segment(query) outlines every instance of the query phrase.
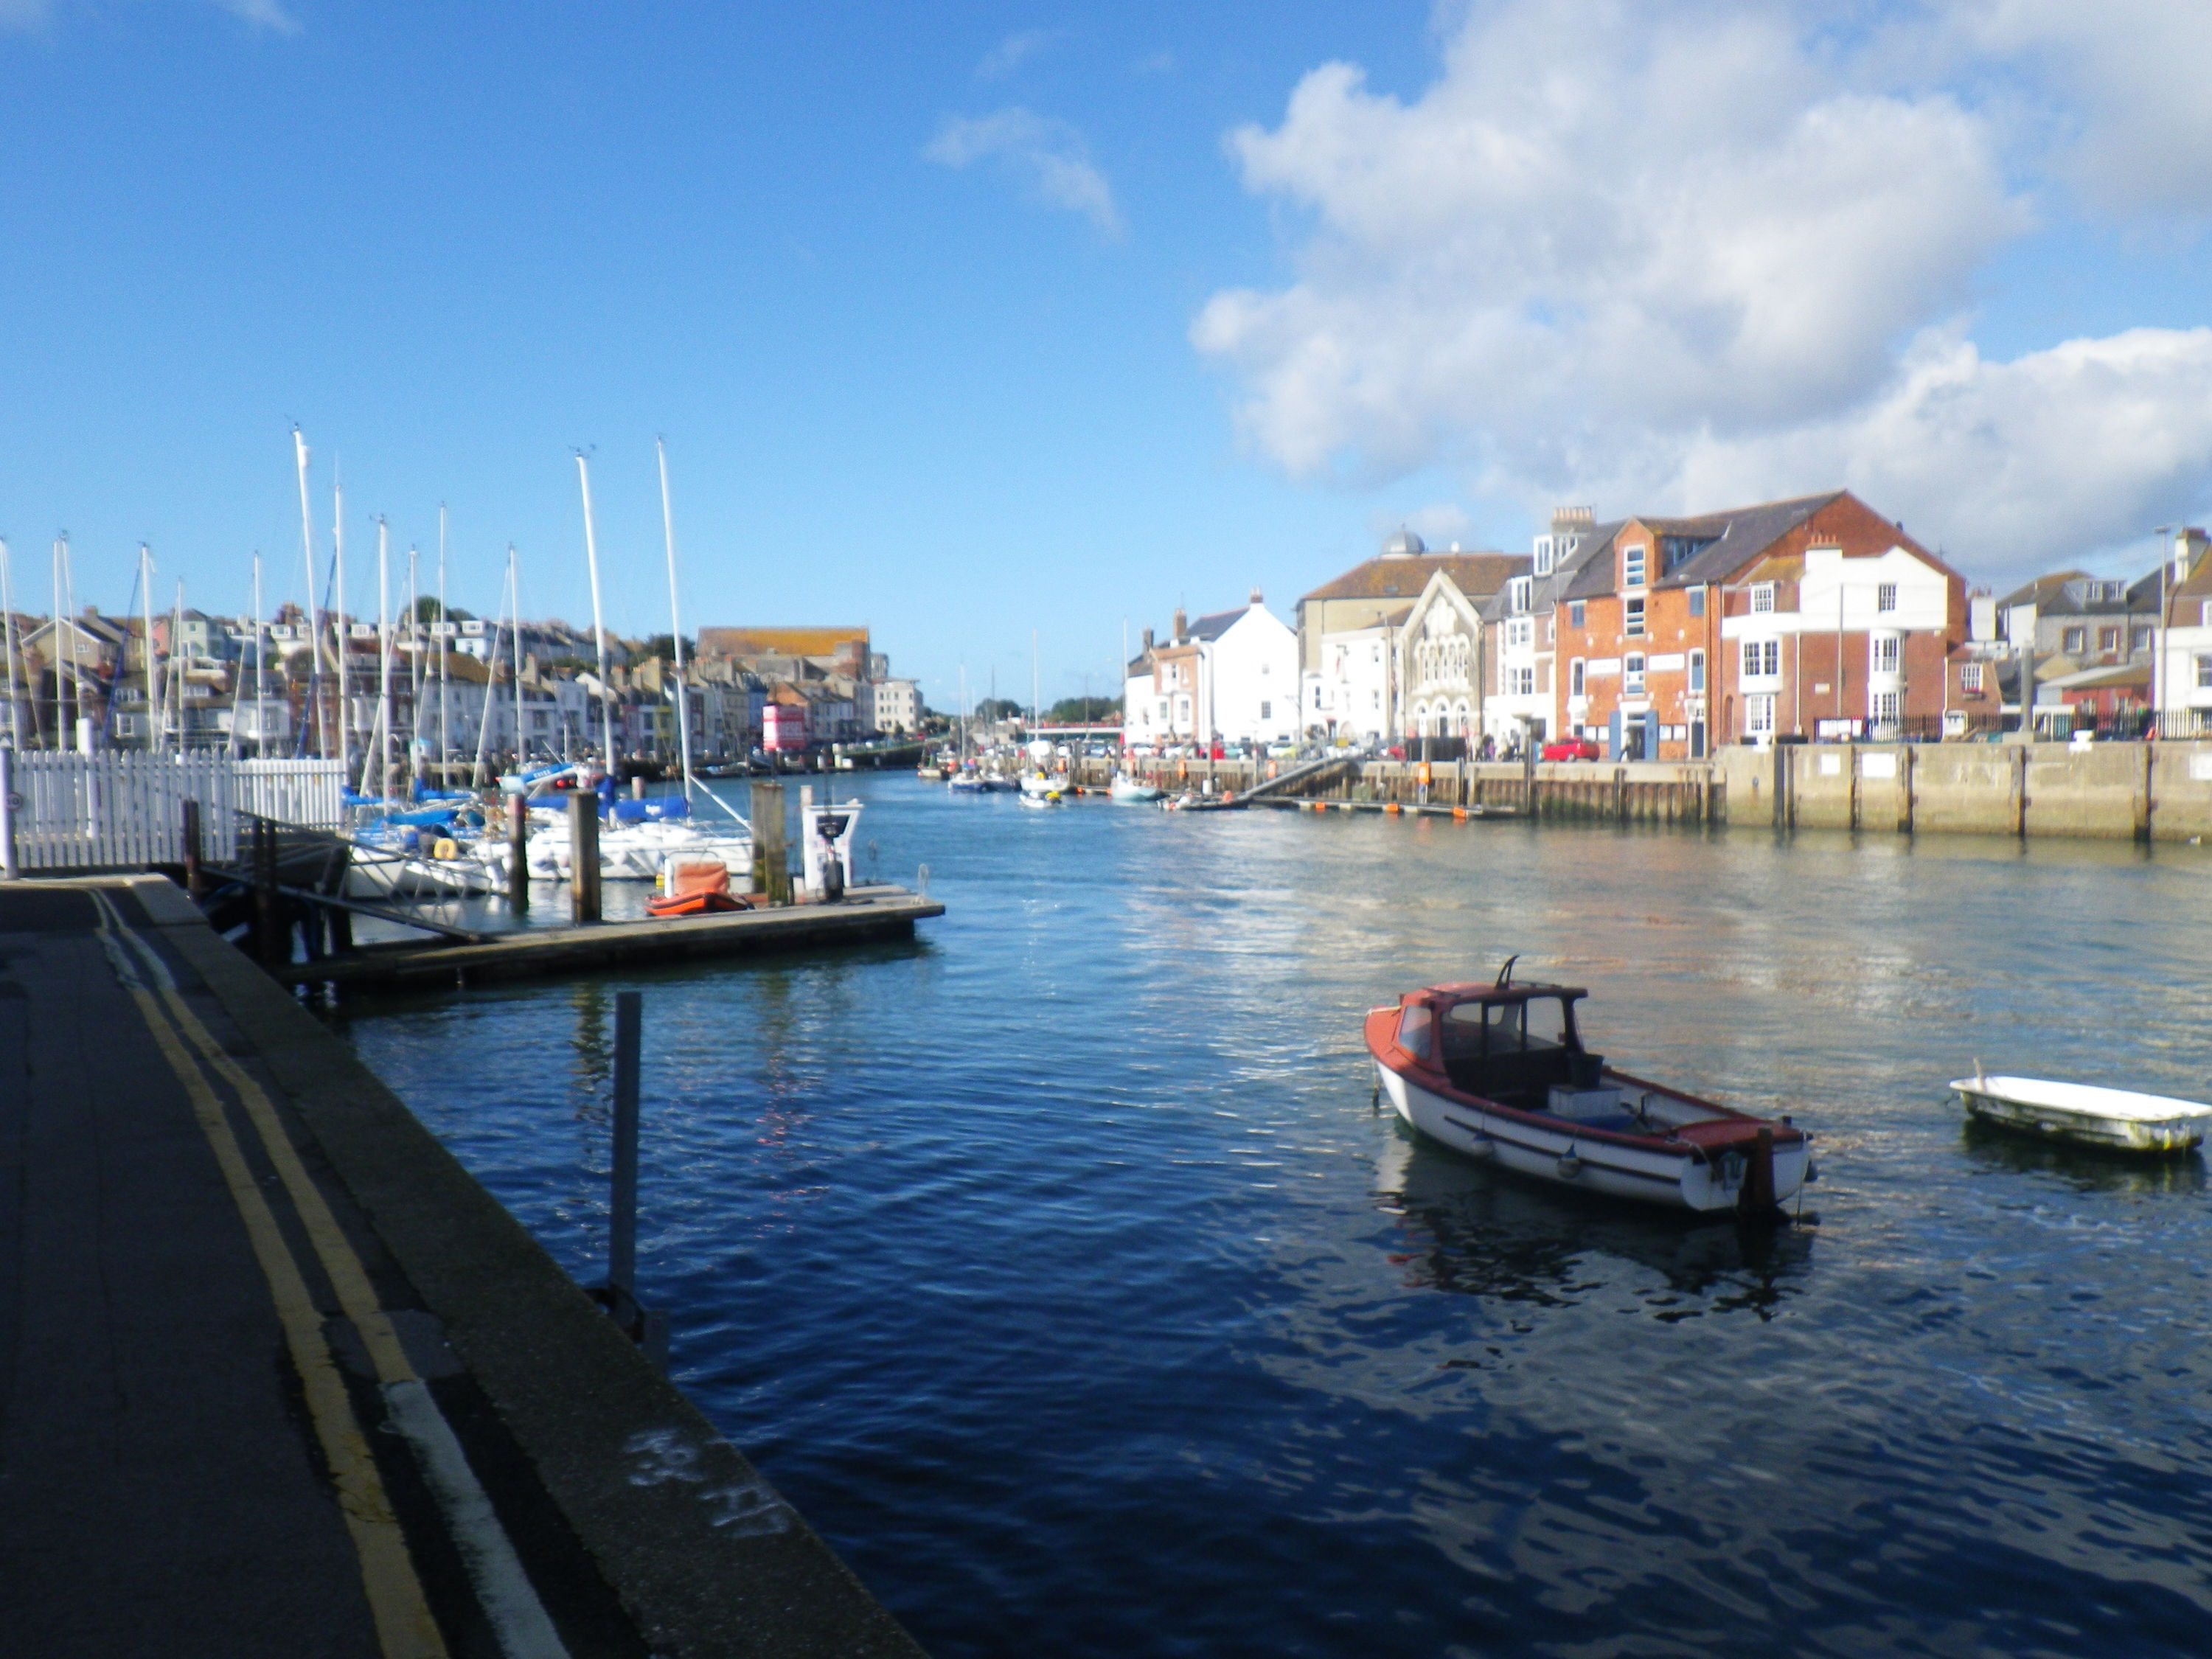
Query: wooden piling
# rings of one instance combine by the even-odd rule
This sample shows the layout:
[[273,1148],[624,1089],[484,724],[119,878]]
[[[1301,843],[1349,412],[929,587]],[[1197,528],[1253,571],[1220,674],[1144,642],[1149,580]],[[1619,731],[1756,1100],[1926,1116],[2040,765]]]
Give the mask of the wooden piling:
[[599,798],[595,793],[579,788],[569,799],[571,856],[570,884],[573,922],[579,924],[595,923],[602,920],[601,872],[599,838]]
[[510,859],[507,874],[507,902],[511,911],[518,915],[528,911],[530,874],[526,853],[529,814],[526,797],[519,793],[509,798],[507,832]]

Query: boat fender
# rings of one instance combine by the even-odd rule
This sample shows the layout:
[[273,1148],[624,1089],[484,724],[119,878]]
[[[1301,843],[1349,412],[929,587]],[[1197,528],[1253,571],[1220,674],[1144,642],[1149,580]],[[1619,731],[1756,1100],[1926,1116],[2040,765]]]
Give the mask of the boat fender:
[[1495,1156],[1496,1148],[1494,1139],[1486,1134],[1476,1133],[1468,1150],[1468,1155],[1479,1160],[1488,1160]]
[[1583,1160],[1571,1149],[1569,1153],[1557,1160],[1556,1169],[1562,1180],[1573,1180],[1578,1177],[1583,1167]]

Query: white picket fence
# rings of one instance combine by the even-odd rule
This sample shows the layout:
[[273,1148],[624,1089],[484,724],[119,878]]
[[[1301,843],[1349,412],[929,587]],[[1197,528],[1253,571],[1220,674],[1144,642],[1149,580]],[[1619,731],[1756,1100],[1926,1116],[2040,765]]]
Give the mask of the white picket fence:
[[183,803],[199,801],[204,857],[228,860],[237,812],[248,812],[306,827],[335,830],[345,822],[342,798],[346,768],[341,760],[235,759],[225,755],[75,754],[24,751],[13,754],[15,862],[19,869],[131,870],[183,860]]

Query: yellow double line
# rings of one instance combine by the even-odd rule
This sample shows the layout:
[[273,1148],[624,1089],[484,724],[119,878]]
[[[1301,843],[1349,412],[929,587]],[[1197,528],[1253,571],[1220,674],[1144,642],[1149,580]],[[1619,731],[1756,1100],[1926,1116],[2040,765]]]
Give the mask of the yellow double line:
[[301,1161],[267,1095],[228,1054],[179,994],[167,966],[146,943],[125,926],[106,895],[94,889],[101,945],[168,1066],[185,1090],[264,1273],[361,1567],[365,1589],[385,1659],[444,1659],[447,1650],[428,1605],[410,1553],[324,1333],[323,1319],[208,1075],[210,1069],[233,1090],[277,1176],[346,1316],[360,1334],[382,1383],[422,1386],[355,1252]]

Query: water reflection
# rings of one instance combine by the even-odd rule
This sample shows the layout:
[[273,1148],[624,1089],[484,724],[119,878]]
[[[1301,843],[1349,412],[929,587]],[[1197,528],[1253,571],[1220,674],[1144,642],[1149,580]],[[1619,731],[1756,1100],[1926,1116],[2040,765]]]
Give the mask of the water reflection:
[[1632,1266],[1657,1275],[1662,1284],[1644,1285],[1639,1298],[1655,1318],[1669,1322],[1741,1310],[1768,1320],[1810,1270],[1814,1236],[1806,1227],[1746,1228],[1728,1218],[1704,1218],[1630,1206],[1538,1182],[1460,1157],[1396,1121],[1376,1161],[1375,1189],[1378,1208],[1398,1218],[1405,1248],[1389,1255],[1407,1290],[1437,1290],[1545,1306],[1570,1305]]
[[2123,1194],[2193,1194],[2205,1190],[2206,1168],[2201,1152],[2158,1158],[2029,1136],[1966,1117],[1961,1125],[1961,1143],[1973,1167],[1992,1174],[2045,1176],[2079,1193]]
[[[1962,1127],[1942,1087],[1984,1054],[2014,1070],[2193,1095],[2212,1069],[2203,930],[2212,862],[2201,850],[1663,833],[1283,815],[1158,815],[1085,802],[1046,815],[887,780],[860,780],[887,869],[928,863],[950,912],[913,947],[709,965],[363,1006],[348,1023],[364,1054],[574,1272],[603,1261],[604,1129],[576,1115],[605,1099],[605,991],[647,988],[643,1274],[672,1318],[684,1382],[937,1655],[1303,1654],[1322,1659],[1767,1654],[2197,1654],[2212,1606],[2212,1324],[2203,1287],[2212,1231],[2201,1160],[2142,1164]],[[1486,974],[1517,950],[1526,973],[1589,984],[1597,1044],[1646,1072],[1753,1112],[1794,1111],[1819,1137],[1820,1228],[1766,1236],[1601,1202],[1461,1160],[1370,1111],[1360,1016],[1410,986]]]

